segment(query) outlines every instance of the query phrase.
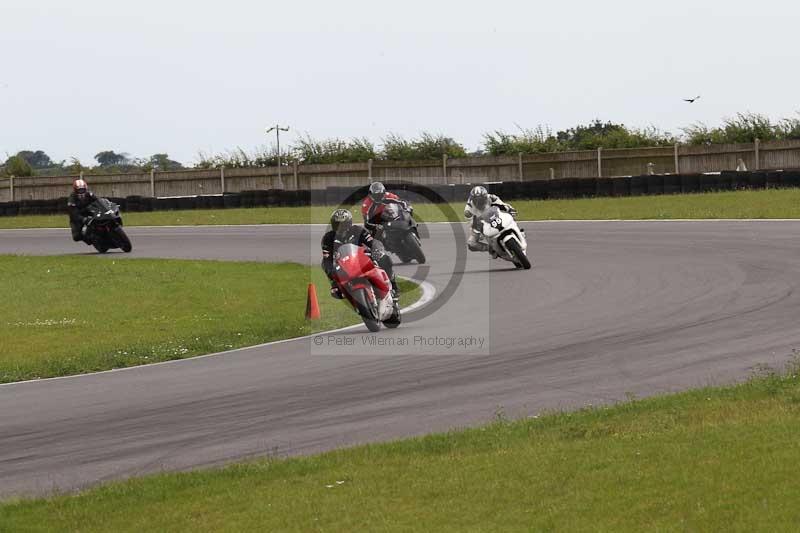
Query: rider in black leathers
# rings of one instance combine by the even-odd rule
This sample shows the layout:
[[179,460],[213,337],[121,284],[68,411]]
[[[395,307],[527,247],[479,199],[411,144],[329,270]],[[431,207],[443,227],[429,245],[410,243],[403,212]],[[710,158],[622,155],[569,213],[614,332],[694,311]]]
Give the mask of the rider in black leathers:
[[97,198],[88,188],[87,183],[82,179],[78,179],[73,182],[73,190],[68,199],[68,209],[72,236],[73,240],[77,242],[82,240],[88,243],[85,232],[85,228],[87,220],[88,208]]
[[372,260],[387,273],[391,281],[393,296],[395,300],[399,297],[399,291],[394,274],[392,261],[381,242],[375,239],[364,227],[353,224],[351,212],[345,209],[337,209],[331,216],[331,229],[322,237],[322,267],[331,282],[331,295],[335,298],[343,298],[338,285],[334,280],[335,269],[334,264],[334,254],[337,248],[344,244],[354,244],[358,246],[365,246],[370,249]]

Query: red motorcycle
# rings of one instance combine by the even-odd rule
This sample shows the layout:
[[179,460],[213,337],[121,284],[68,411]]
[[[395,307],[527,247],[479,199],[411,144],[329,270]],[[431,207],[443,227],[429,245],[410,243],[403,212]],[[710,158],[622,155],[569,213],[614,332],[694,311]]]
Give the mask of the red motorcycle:
[[387,328],[395,328],[400,325],[401,319],[399,306],[393,301],[391,290],[391,282],[385,271],[377,266],[366,252],[366,248],[357,246],[353,244],[346,244],[339,247],[334,256],[335,266],[335,278],[340,288],[342,293],[361,317],[364,323],[370,331],[375,332],[379,330],[382,322]]

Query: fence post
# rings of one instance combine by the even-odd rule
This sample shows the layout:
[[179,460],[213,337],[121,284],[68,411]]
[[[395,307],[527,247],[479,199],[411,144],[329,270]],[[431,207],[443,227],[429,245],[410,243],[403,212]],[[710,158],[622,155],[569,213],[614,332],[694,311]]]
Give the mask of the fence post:
[[15,201],[15,197],[14,182],[15,178],[13,175],[9,177],[10,183],[10,201],[13,202]]
[[150,176],[150,189],[151,197],[154,198],[156,197],[155,190],[155,179],[154,175],[155,173],[155,169],[151,167]]
[[760,170],[760,139],[755,137],[754,141],[755,163],[755,170]]
[[519,181],[523,181],[523,169],[522,154],[520,151],[518,154],[518,171]]
[[299,190],[298,173],[298,165],[297,161],[293,161],[293,170],[294,186],[294,190]]
[[446,153],[442,155],[442,160],[443,176],[445,179],[445,184],[448,182],[447,177],[447,161],[448,157]]
[[223,195],[226,191],[225,179],[224,166],[220,166],[220,171],[221,189]]
[[675,142],[674,149],[674,160],[675,174],[679,174],[680,172],[679,159],[679,144]]
[[597,178],[602,177],[602,147],[598,147],[597,150]]
[[553,167],[549,167],[549,178],[550,180],[554,180],[555,178],[555,170]]
[[368,178],[369,183],[372,183],[373,171],[373,159],[369,158],[367,162]]

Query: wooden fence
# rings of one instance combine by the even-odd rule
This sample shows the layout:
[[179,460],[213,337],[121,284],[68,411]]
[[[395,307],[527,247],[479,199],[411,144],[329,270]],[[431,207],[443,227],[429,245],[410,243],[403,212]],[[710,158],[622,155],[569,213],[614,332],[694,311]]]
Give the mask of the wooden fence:
[[[94,174],[85,176],[98,195],[114,197],[140,196],[151,197],[168,197],[209,195],[248,190],[320,190],[336,186],[357,187],[375,180],[397,180],[428,185],[457,184],[492,181],[532,181],[567,178],[589,178],[657,174],[697,173],[735,170],[743,163],[748,170],[800,169],[800,140],[758,143],[697,146],[676,145],[672,147],[581,151],[511,156],[488,156],[426,161],[374,161],[359,163],[273,167],[206,169],[108,175]],[[72,182],[78,175],[52,177],[0,178],[0,202],[19,200],[44,200],[68,196]]]

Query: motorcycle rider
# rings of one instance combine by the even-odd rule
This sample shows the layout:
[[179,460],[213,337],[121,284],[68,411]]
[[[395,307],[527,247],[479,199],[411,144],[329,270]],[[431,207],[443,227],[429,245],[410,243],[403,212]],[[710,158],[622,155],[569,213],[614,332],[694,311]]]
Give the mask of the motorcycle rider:
[[402,200],[395,194],[387,191],[384,185],[380,182],[373,182],[369,188],[369,194],[364,200],[361,207],[361,211],[364,221],[364,225],[374,237],[376,234],[377,230],[381,223],[381,217],[385,205],[392,203],[400,205],[402,209],[412,211],[408,203]]
[[489,251],[492,256],[496,256],[487,243],[483,240],[482,225],[481,219],[491,207],[495,207],[514,216],[518,213],[510,204],[505,203],[497,196],[493,194],[489,194],[486,188],[482,186],[474,186],[471,191],[466,204],[464,214],[465,218],[472,219],[472,225],[470,235],[467,242],[469,250],[478,252]]
[[338,247],[344,244],[354,244],[358,246],[365,246],[370,249],[372,261],[385,271],[390,278],[392,289],[392,296],[395,301],[399,298],[399,289],[397,285],[390,256],[386,253],[382,243],[373,237],[364,227],[353,224],[353,218],[351,212],[346,209],[336,209],[330,218],[331,230],[325,233],[322,239],[322,259],[321,266],[331,282],[331,296],[338,299],[344,298],[339,285],[335,280],[334,254]]
[[88,207],[98,198],[89,189],[86,181],[81,178],[73,181],[73,189],[68,199],[68,210],[73,241],[77,242],[82,240],[88,244],[89,242],[86,237],[86,224],[88,221]]

